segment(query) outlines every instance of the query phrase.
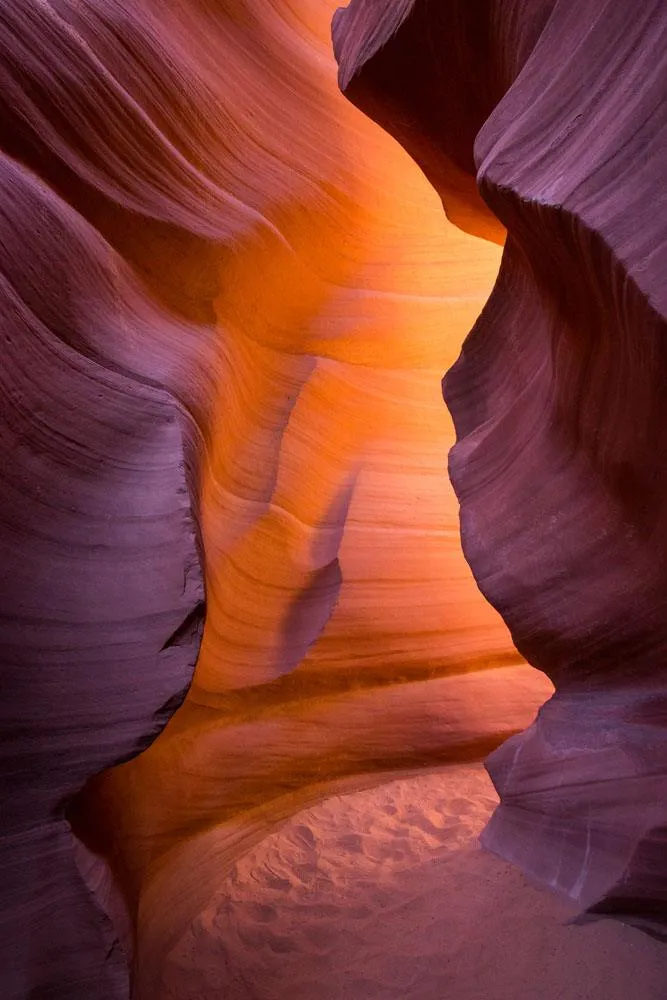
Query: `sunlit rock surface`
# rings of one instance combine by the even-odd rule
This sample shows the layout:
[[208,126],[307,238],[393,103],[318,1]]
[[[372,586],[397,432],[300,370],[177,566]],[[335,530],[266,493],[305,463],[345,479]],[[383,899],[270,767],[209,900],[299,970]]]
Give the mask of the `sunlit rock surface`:
[[461,172],[477,177],[485,202],[509,233],[494,292],[444,384],[458,432],[449,467],[460,502],[464,550],[484,594],[502,614],[521,653],[553,679],[557,690],[533,726],[495,752],[488,765],[503,802],[485,832],[485,844],[578,902],[587,916],[610,913],[663,937],[667,934],[667,791],[665,557],[667,530],[664,415],[667,214],[664,210],[667,61],[667,8],[658,0],[638,6],[629,0],[546,0],[528,4],[520,0],[383,3],[355,0],[336,16],[334,33],[342,86],[350,98],[393,133],[425,168],[452,219],[467,229],[485,229],[489,213],[462,196]]
[[[331,4],[199,5],[19,2],[3,10],[0,26],[3,158],[2,257],[6,398],[3,428],[3,706],[3,996],[125,996],[127,972],[117,938],[131,949],[131,935],[110,876],[88,850],[74,849],[63,810],[92,774],[139,751],[159,730],[191,679],[203,608],[195,519],[201,529],[208,584],[207,628],[191,698],[151,753],[124,768],[69,814],[93,849],[106,848],[133,915],[153,863],[196,832],[305,787],[369,770],[480,755],[530,719],[545,690],[517,659],[499,619],[481,602],[459,551],[455,507],[443,466],[452,434],[437,386],[491,287],[498,251],[444,226],[436,200],[405,155],[339,97],[328,37]],[[174,878],[174,921],[182,888]]]
[[[186,898],[203,905],[218,890],[205,863],[210,836],[229,846],[227,861],[295,811],[350,781],[376,782],[378,773],[479,759],[531,720],[551,689],[544,676],[522,664],[497,613],[482,600],[460,550],[456,504],[445,469],[453,432],[438,386],[494,284],[500,250],[447,224],[437,197],[405,152],[340,96],[329,32],[334,3],[312,0],[192,3],[11,0],[0,13],[1,265],[4,351],[1,485],[3,704],[2,902],[0,948],[3,1000],[125,998],[133,953],[139,995],[159,997],[153,976],[193,919]],[[191,682],[204,612],[204,575],[207,617],[193,684],[184,706],[145,754]],[[100,778],[103,768],[135,758]]]
[[[222,12],[212,38],[211,78],[230,122],[213,117],[210,131],[226,140],[210,172],[263,213],[265,223],[248,222],[247,232],[219,242],[219,284],[214,301],[217,340],[216,387],[207,416],[201,484],[202,520],[208,579],[208,614],[201,655],[188,702],[151,751],[99,784],[80,817],[89,841],[110,856],[138,921],[138,977],[155,975],[173,934],[183,933],[191,914],[175,906],[168,916],[169,936],[150,901],[154,879],[177,900],[189,894],[188,879],[204,893],[214,888],[195,863],[197,838],[217,827],[224,842],[231,823],[241,845],[309,797],[326,794],[328,782],[398,767],[423,767],[447,760],[480,759],[505,737],[529,722],[550,690],[543,677],[521,666],[497,616],[483,604],[460,552],[456,502],[447,479],[445,456],[454,436],[438,385],[494,283],[499,251],[447,225],[436,197],[404,152],[343,100],[338,90],[330,39],[331,4],[247,8],[251,26],[260,18],[264,32],[230,29],[230,14]],[[241,143],[249,115],[262,137],[262,146]],[[219,74],[220,52],[237,67],[235,75]],[[186,844],[194,847],[186,870],[176,862]],[[246,191],[250,151],[256,191]],[[266,109],[268,81],[276,90],[276,104]]]

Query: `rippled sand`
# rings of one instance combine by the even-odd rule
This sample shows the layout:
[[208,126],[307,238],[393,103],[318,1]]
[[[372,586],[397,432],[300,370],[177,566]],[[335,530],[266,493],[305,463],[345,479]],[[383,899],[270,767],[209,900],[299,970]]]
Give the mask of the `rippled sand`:
[[567,925],[574,911],[559,898],[530,887],[516,869],[479,848],[476,838],[497,800],[484,768],[477,765],[451,767],[331,797],[302,811],[235,861],[184,935],[172,947],[163,968],[163,1000],[535,1000],[663,1000],[667,994],[667,948],[632,928],[607,921],[583,926]]

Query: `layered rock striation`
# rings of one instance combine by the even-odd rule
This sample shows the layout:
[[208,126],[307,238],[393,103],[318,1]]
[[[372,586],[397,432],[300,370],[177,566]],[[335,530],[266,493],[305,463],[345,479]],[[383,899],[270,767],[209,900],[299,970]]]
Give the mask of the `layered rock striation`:
[[195,429],[191,416],[153,369],[149,374],[133,361],[133,345],[163,323],[111,249],[82,217],[17,161],[3,154],[0,160],[0,308],[2,312],[0,546],[3,583],[0,616],[2,658],[0,854],[3,874],[0,959],[3,997],[46,996],[49,983],[67,997],[124,996],[128,971],[114,932],[84,880],[66,813],[68,803],[93,775],[140,752],[156,736],[185,695],[193,671],[202,632],[204,587],[191,486],[196,464]]
[[2,805],[0,835],[3,869],[0,948],[3,999],[127,997],[133,950],[136,996],[164,996],[163,958],[216,888],[235,851],[299,808],[347,782],[373,782],[377,773],[479,758],[529,722],[550,688],[520,660],[497,613],[481,600],[462,555],[445,463],[453,432],[438,385],[491,289],[499,263],[499,250],[446,224],[436,197],[404,151],[340,97],[330,42],[331,0],[226,0],[222,3],[100,0],[16,0],[0,11],[0,302],[3,312],[0,520],[2,555]]
[[557,690],[527,731],[504,744],[487,762],[502,801],[483,835],[486,845],[581,904],[583,918],[611,914],[663,937],[667,934],[667,885],[663,855],[667,822],[666,642],[664,549],[667,544],[664,438],[661,432],[666,365],[664,267],[667,250],[667,216],[662,205],[665,180],[667,10],[658,0],[638,6],[629,1],[489,0],[384,4],[355,0],[333,20],[341,87],[350,99],[398,138],[437,188],[449,217],[461,227],[493,238],[491,212],[508,233],[495,289],[443,385],[458,433],[448,466],[460,502],[463,547],[481,590],[506,620],[518,650],[552,679]]

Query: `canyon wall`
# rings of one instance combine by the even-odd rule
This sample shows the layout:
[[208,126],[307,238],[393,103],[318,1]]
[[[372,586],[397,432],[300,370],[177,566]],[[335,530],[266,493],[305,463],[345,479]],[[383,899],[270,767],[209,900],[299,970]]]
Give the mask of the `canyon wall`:
[[498,281],[443,387],[458,433],[448,466],[461,506],[462,545],[481,590],[502,615],[520,652],[554,681],[556,692],[527,731],[505,743],[488,761],[502,803],[485,831],[484,842],[541,883],[558,889],[582,905],[582,920],[610,913],[664,938],[667,918],[664,847],[667,830],[667,741],[665,731],[665,550],[667,535],[662,424],[666,366],[664,271],[667,217],[663,211],[667,13],[664,4],[589,0],[574,5],[560,0],[456,0],[438,5],[422,0],[395,5],[355,0],[333,22],[341,86],[350,99],[397,137],[436,186],[448,215],[463,228],[494,238],[492,216],[508,230]]
[[[3,325],[0,520],[2,554],[3,786],[0,843],[7,880],[2,895],[0,958],[5,999],[127,997],[132,963],[136,996],[159,997],[169,945],[213,892],[230,857],[303,804],[339,788],[378,781],[377,775],[480,758],[527,725],[552,688],[521,661],[498,614],[482,600],[460,550],[457,503],[447,479],[446,456],[455,436],[438,386],[494,285],[501,251],[446,222],[436,194],[403,149],[340,96],[330,42],[330,0],[169,0],[15,1],[0,12],[1,260]],[[471,232],[502,240],[502,229],[489,213]]]

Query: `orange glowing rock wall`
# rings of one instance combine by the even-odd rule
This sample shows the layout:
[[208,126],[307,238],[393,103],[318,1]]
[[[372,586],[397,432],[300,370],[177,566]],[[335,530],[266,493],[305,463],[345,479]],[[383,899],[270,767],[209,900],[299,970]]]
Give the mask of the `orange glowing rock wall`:
[[[482,756],[503,737],[528,722],[549,689],[542,677],[523,668],[499,618],[481,599],[460,551],[457,504],[447,477],[446,456],[454,436],[439,384],[492,287],[499,262],[499,248],[466,235],[445,221],[438,198],[400,147],[340,98],[329,38],[333,3],[247,6],[263,22],[260,36],[240,30],[225,44],[236,79],[215,79],[239,147],[225,152],[223,184],[245,198],[248,171],[264,218],[236,240],[232,256],[221,252],[216,310],[216,390],[209,420],[201,490],[208,605],[202,649],[187,703],[148,753],[104,779],[91,802],[96,825],[109,825],[115,862],[134,902],[143,897],[140,925],[142,982],[156,974],[174,921],[187,920],[169,902],[202,892],[202,870],[214,877],[235,838],[257,827],[256,809],[263,809],[260,831],[324,782],[372,772]],[[196,839],[204,834],[218,845],[209,864]],[[255,150],[246,129],[263,139]]]
[[[38,54],[24,69],[33,82],[5,111],[12,156],[34,170],[92,227],[111,273],[130,287],[125,304],[133,320],[96,347],[106,358],[171,393],[185,416],[185,452],[194,514],[199,518],[207,603],[203,642],[187,701],[147,752],[94,780],[68,811],[75,828],[93,853],[79,852],[86,879],[133,948],[122,910],[138,921],[138,984],[143,998],[160,996],[160,960],[176,927],[202,899],[232,846],[260,833],[332,782],[453,760],[481,758],[505,736],[526,725],[550,689],[543,677],[522,664],[498,615],[482,600],[460,550],[457,504],[445,471],[453,431],[439,384],[492,288],[500,261],[499,247],[465,234],[446,222],[437,196],[403,149],[340,96],[329,32],[335,3],[324,0],[229,0],[183,4],[144,0],[135,4],[63,2],[49,8],[17,3],[10,29]],[[107,763],[127,758],[132,748],[118,744]],[[49,58],[56,51],[61,71],[49,74]],[[156,582],[149,572],[143,582],[148,593]],[[124,892],[117,899],[109,870]]]

